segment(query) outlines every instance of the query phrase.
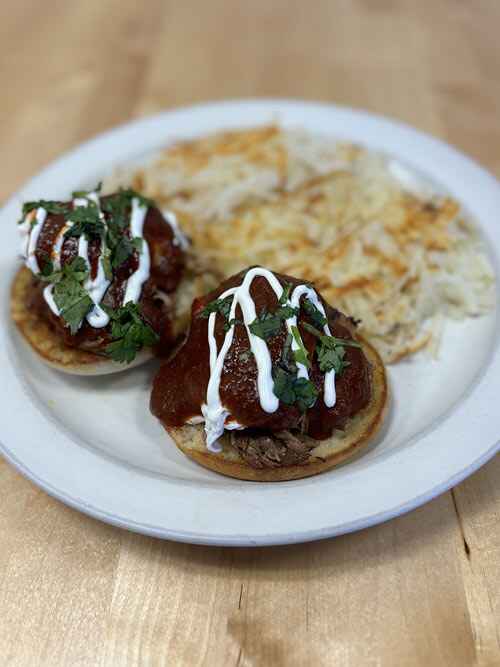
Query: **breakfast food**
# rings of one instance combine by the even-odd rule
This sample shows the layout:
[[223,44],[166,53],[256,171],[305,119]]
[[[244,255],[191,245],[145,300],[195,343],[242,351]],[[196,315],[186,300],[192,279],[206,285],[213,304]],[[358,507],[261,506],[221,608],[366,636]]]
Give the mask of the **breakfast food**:
[[176,295],[183,291],[192,296],[186,284],[187,266],[187,241],[179,231],[175,215],[171,213],[163,215],[153,202],[131,189],[123,189],[103,197],[98,188],[93,191],[74,192],[70,202],[42,200],[24,203],[22,220],[19,225],[25,266],[18,271],[12,287],[11,310],[14,322],[28,344],[48,364],[60,370],[77,374],[104,374],[137,364],[151,357],[154,346],[160,346],[163,352],[172,348],[184,325],[177,316]]
[[371,440],[383,421],[387,400],[387,383],[383,364],[375,350],[356,333],[356,322],[328,305],[312,284],[254,266],[231,277],[206,296],[195,300],[192,307],[190,331],[184,345],[160,369],[153,383],[151,409],[183,452],[204,466],[233,477],[259,481],[274,481],[302,478],[327,470],[355,454]]
[[477,229],[454,200],[439,193],[436,188],[397,161],[366,149],[302,131],[267,126],[239,131],[225,132],[170,146],[156,161],[130,172],[117,172],[108,180],[108,187],[130,182],[183,216],[183,227],[191,238],[193,252],[226,277],[254,263],[316,283],[327,300],[360,320],[359,332],[376,347],[385,362],[395,362],[424,348],[437,356],[442,328],[446,320],[478,316],[491,310],[494,302],[494,273]]

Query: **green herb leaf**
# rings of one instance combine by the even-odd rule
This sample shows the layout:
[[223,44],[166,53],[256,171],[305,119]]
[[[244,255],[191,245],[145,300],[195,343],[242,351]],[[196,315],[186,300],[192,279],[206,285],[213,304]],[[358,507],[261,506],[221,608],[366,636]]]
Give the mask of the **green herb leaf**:
[[249,330],[255,335],[265,340],[278,334],[282,327],[284,321],[298,314],[298,309],[285,305],[281,306],[273,313],[263,310],[260,314],[249,326]]
[[95,192],[97,193],[101,191],[102,187],[102,181],[100,181],[94,189],[88,190],[81,190],[73,191],[72,194],[72,198],[86,198],[91,194]]
[[134,250],[134,246],[132,240],[126,236],[122,236],[118,242],[114,249],[113,256],[111,263],[113,268],[118,268],[133,254]]
[[134,237],[132,240],[132,245],[139,254],[142,250],[143,246],[143,238],[139,237]]
[[118,192],[116,196],[126,200],[131,203],[132,199],[136,198],[141,206],[150,207],[156,207],[154,200],[144,196],[132,188],[128,188],[124,189],[122,187]]
[[353,340],[346,339],[329,336],[323,334],[314,327],[304,322],[303,327],[308,331],[317,337],[319,341],[316,347],[316,351],[321,372],[327,372],[333,369],[339,376],[350,363],[344,360],[346,346],[361,348],[360,344]]
[[224,332],[225,330],[226,332],[233,326],[237,324],[242,324],[244,323],[240,320],[236,318],[233,318],[225,322],[224,328]]
[[111,335],[114,340],[106,347],[105,351],[108,356],[115,361],[122,363],[129,363],[133,361],[139,351],[144,347],[149,347],[158,342],[159,338],[152,328],[143,321],[137,304],[129,302],[117,310],[105,309],[111,319],[112,323]]
[[76,333],[82,320],[93,306],[93,303],[82,284],[88,277],[88,271],[84,259],[80,257],[76,257],[71,263],[65,265],[61,271],[55,272],[45,278],[54,284],[53,297],[61,316],[69,327],[72,335]]
[[361,346],[358,342],[351,339],[347,339],[324,335],[314,327],[308,323],[304,322],[302,325],[305,329],[314,335],[322,341],[326,346],[332,347],[337,345],[354,347],[357,348],[361,348]]
[[[18,222],[22,223],[27,214],[34,210],[39,208],[43,208],[50,214],[65,214],[68,209],[68,204],[56,201],[50,200],[37,200],[39,201],[34,201],[24,202],[22,209],[22,219]],[[34,219],[31,223],[34,224]]]
[[296,378],[294,385],[294,390],[296,398],[295,401],[300,410],[304,412],[315,405],[318,395],[318,391],[313,382],[305,378]]
[[89,200],[87,206],[78,206],[67,214],[67,220],[75,223],[63,233],[66,238],[73,237],[77,238],[83,235],[89,240],[96,238],[102,238],[105,233],[105,223],[100,219],[98,208],[94,202]]
[[279,300],[279,305],[285,305],[289,299],[292,288],[292,284],[290,283],[286,283],[283,289],[283,292]]
[[311,320],[316,327],[324,327],[327,323],[327,319],[314,304],[314,303],[307,298],[305,298],[302,303],[302,307],[303,307],[307,315]]
[[296,363],[300,363],[308,368],[312,367],[308,358],[308,352],[304,345],[299,330],[296,326],[292,326],[291,331],[294,339],[299,348],[293,351],[293,356]]
[[296,404],[299,409],[304,412],[315,404],[318,396],[318,391],[313,382],[305,378],[299,378],[280,367],[275,367],[273,374],[274,385],[273,388],[274,393],[280,401],[287,405],[291,405]]
[[249,326],[250,332],[262,339],[266,340],[276,335],[280,332],[282,324],[282,320],[278,315],[265,311],[263,311]]
[[296,377],[292,374],[277,366],[274,371],[273,376],[274,382],[273,391],[277,398],[283,403],[287,405],[293,405],[295,402],[295,397],[294,384]]
[[224,317],[226,321],[229,321],[229,316],[233,299],[233,296],[229,295],[223,299],[217,299],[208,303],[202,310],[199,316],[203,318],[208,318],[211,313],[219,313]]
[[345,352],[345,348],[339,345],[333,348],[329,348],[324,345],[318,344],[316,349],[318,358],[318,361],[321,372],[325,373],[334,370],[337,375],[341,375],[344,370],[351,363],[344,360]]
[[111,260],[111,254],[107,246],[102,253],[102,263],[105,276],[108,281],[112,281],[113,277],[113,274]]

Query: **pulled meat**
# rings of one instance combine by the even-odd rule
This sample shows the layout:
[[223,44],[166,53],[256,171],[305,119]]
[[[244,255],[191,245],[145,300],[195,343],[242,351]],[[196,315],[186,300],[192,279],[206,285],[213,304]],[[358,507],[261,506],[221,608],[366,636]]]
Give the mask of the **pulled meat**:
[[247,430],[241,432],[231,431],[231,445],[235,448],[246,463],[255,469],[276,468],[302,464],[307,460],[313,447],[305,441],[300,439],[287,430],[271,434],[260,434]]

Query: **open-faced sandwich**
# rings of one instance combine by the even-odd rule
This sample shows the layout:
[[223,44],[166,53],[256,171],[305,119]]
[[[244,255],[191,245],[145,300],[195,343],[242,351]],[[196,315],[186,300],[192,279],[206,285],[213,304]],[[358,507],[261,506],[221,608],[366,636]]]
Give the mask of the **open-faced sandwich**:
[[232,276],[207,296],[193,301],[190,330],[184,345],[160,369],[154,381],[150,407],[183,452],[204,466],[233,477],[258,481],[275,481],[302,478],[327,470],[355,454],[370,441],[382,423],[387,402],[387,383],[383,364],[375,350],[356,333],[356,322],[328,305],[311,284],[256,266]]
[[122,189],[104,197],[97,188],[93,191],[74,192],[72,200],[67,202],[42,200],[25,203],[19,227],[22,238],[22,254],[26,263],[15,276],[11,296],[11,312],[18,329],[34,351],[50,366],[69,373],[93,375],[110,373],[142,362],[149,358],[157,345],[164,352],[171,349],[185,324],[178,315],[177,303],[182,292],[189,292],[191,286],[186,283],[186,256],[187,242],[180,232],[174,215],[161,213],[153,202],[131,189]]

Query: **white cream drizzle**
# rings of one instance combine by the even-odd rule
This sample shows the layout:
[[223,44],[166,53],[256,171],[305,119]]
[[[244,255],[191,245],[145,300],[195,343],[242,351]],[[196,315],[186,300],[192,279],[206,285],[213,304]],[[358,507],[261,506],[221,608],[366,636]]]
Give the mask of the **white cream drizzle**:
[[147,207],[140,204],[138,198],[133,198],[130,225],[130,230],[131,238],[142,237],[142,246],[139,255],[139,264],[137,269],[129,278],[127,282],[123,303],[126,304],[130,301],[137,302],[140,296],[144,282],[148,279],[150,271],[150,258],[149,247],[143,236],[143,227],[147,211]]
[[[44,208],[40,207],[36,210],[36,214],[32,212],[28,213],[24,221],[20,226],[20,230],[22,237],[22,254],[25,260],[25,265],[35,274],[39,273],[40,269],[35,255],[36,251],[37,242],[47,216],[47,212]],[[33,223],[33,218],[35,219]]]
[[[236,308],[240,306],[251,349],[257,366],[257,384],[261,408],[268,413],[274,413],[279,407],[279,399],[273,392],[274,382],[272,376],[272,362],[270,353],[265,341],[251,332],[249,326],[256,318],[255,304],[250,294],[250,288],[254,278],[260,276],[266,279],[279,300],[284,292],[282,285],[273,273],[266,269],[256,267],[247,272],[241,285],[227,290],[217,298],[222,299],[233,296],[228,320],[235,318]],[[220,451],[218,439],[224,431],[243,427],[233,420],[227,421],[231,413],[222,405],[219,388],[225,359],[233,340],[234,326],[230,327],[226,334],[220,351],[218,351],[215,336],[215,325],[217,313],[212,312],[208,320],[208,338],[210,357],[210,376],[207,390],[206,403],[200,407],[205,421],[206,440],[208,449],[215,452]],[[323,306],[315,291],[306,285],[300,285],[295,288],[286,304],[298,308],[301,296],[306,295],[324,316],[326,316]],[[325,375],[324,390],[324,400],[326,407],[333,407],[336,401],[335,388],[335,371],[331,370]],[[293,316],[285,321],[288,332],[292,334],[292,327],[297,325],[297,316]],[[297,363],[298,377],[308,378],[308,370],[303,364]],[[298,349],[298,345],[292,335],[292,350]],[[325,335],[332,335],[327,323],[324,328]]]
[[174,244],[179,246],[182,250],[186,250],[190,247],[190,243],[188,239],[181,230],[178,223],[177,217],[174,212],[166,210],[162,212],[165,219],[170,226],[173,232],[174,236]]
[[[106,278],[104,267],[104,261],[106,246],[104,237],[101,241],[101,247],[97,267],[97,273],[94,279],[89,276],[84,286],[94,305],[86,317],[87,322],[94,328],[102,328],[108,325],[110,319],[108,315],[99,304],[108,288],[111,282]],[[73,200],[74,206],[88,206],[88,200],[93,201],[96,205],[99,211],[99,217],[104,221],[104,216],[101,210],[100,205],[99,197],[96,191],[88,194],[86,198],[77,198]],[[88,255],[88,239],[82,234],[79,238],[78,251],[78,255],[83,258],[90,271],[90,263]]]
[[[143,236],[143,229],[148,207],[141,204],[139,198],[133,198],[131,204],[130,233],[132,238],[142,238],[138,268],[129,278],[126,285],[123,304],[130,302],[136,303],[140,298],[143,284],[150,276],[150,256],[149,247]],[[106,246],[103,238],[98,262],[97,273],[94,279],[88,278],[83,286],[95,305],[85,318],[93,328],[104,328],[109,322],[109,317],[100,304],[110,284],[105,274],[104,261]],[[31,210],[19,226],[21,237],[21,253],[25,260],[26,266],[35,274],[40,274],[40,269],[35,254],[38,239],[48,212],[40,206],[35,212]],[[51,256],[55,270],[61,269],[61,253],[65,238],[64,234],[74,224],[68,220],[56,237]],[[189,243],[179,228],[175,214],[168,212],[163,216],[174,231],[175,241],[184,250]],[[100,217],[104,220],[104,216],[100,208],[99,196],[97,192],[92,192],[83,197],[73,199],[73,206],[88,206],[89,200],[94,202],[98,208]],[[54,300],[53,293],[54,285],[50,284],[43,289],[44,299],[53,313],[59,317],[60,312]],[[78,242],[78,256],[83,258],[89,268],[88,242],[85,236],[81,235]]]

